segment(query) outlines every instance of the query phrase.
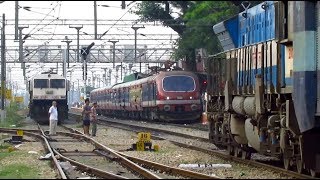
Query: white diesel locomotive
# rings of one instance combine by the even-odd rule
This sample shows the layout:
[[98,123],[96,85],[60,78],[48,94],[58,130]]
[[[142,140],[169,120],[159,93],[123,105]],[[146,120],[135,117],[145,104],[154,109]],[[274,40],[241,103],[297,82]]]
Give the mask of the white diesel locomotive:
[[58,110],[58,123],[60,124],[63,120],[67,119],[68,113],[67,95],[68,89],[68,82],[66,78],[60,75],[49,73],[47,74],[43,73],[38,75],[37,75],[30,80],[29,83],[30,102],[29,103],[29,114],[31,118],[42,124],[48,124],[49,120],[48,119],[48,111],[52,104],[52,101],[56,101]]

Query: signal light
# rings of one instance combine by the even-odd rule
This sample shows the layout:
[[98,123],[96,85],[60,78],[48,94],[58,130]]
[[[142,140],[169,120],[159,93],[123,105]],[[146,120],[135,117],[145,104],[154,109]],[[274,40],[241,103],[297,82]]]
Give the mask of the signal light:
[[93,42],[87,47],[85,47],[80,50],[81,56],[82,56],[85,61],[87,57],[90,52],[91,48],[96,44]]
[[203,84],[201,88],[202,93],[204,91],[206,91],[207,87],[207,81],[205,80],[204,79]]

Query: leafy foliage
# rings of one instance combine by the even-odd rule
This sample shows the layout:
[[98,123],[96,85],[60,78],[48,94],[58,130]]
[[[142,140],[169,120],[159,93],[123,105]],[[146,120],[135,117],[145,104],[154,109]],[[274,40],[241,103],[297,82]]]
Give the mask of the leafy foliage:
[[239,12],[239,6],[238,1],[144,1],[140,3],[139,2],[137,10],[133,11],[135,14],[139,15],[141,21],[159,21],[163,23],[163,25],[171,28],[181,36],[177,41],[178,48],[175,53],[175,59],[185,59],[190,70],[195,70],[195,48],[205,48],[209,54],[219,52],[221,49],[220,44],[212,29],[212,26],[217,23],[231,17]]
[[11,103],[11,105],[6,107],[6,117],[3,122],[0,122],[0,127],[11,127],[11,125],[15,125],[17,127],[21,127],[23,122],[23,120],[24,118],[18,114],[17,113],[18,110],[20,110],[19,105],[16,103]]
[[227,1],[197,1],[195,5],[185,14],[184,19],[187,23],[186,26],[186,30],[183,35],[179,38],[178,42],[179,48],[177,52],[176,51],[177,58],[181,58],[182,54],[190,53],[189,49],[193,48],[203,48],[207,49],[208,53],[210,54],[218,52],[221,50],[220,44],[212,29],[212,25],[219,23],[219,22],[231,17],[237,12],[237,7]]
[[188,1],[142,1],[142,2],[138,4],[138,6],[137,10],[133,11],[135,14],[139,15],[140,19],[140,21],[160,21],[164,24],[163,25],[171,28],[175,31],[180,35],[184,32],[185,26],[183,20],[181,16],[175,17],[172,15],[172,11],[169,10],[170,4],[174,7],[176,8],[180,8],[181,11],[187,11],[188,7],[192,4]]

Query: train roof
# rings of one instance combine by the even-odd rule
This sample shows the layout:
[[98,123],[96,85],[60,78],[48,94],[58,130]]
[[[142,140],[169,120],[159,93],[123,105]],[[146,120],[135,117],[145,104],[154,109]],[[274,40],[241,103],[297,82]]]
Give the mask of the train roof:
[[[270,40],[275,38],[275,5],[279,1],[265,1],[257,5],[249,8],[245,11],[237,14],[229,19],[222,21],[216,24],[212,27],[214,32],[217,36],[219,40],[224,52],[234,49],[240,48],[244,46],[250,45],[261,42]],[[262,22],[267,22],[268,24],[264,27]],[[263,36],[260,34],[264,34]]]
[[60,75],[56,74],[39,74],[37,75],[36,75],[31,78],[31,80],[36,79],[66,79],[66,78]]
[[193,72],[189,71],[162,71],[158,73],[159,74],[154,75],[144,78],[133,81],[128,82],[119,84],[114,86],[114,88],[126,87],[127,86],[132,86],[146,82],[154,80],[155,78],[159,76],[164,74],[167,75],[192,75],[196,76],[195,75]]
[[106,89],[110,89],[115,85],[110,85],[112,86],[107,86],[99,88],[94,89],[90,92],[94,92]]
[[189,71],[162,71],[155,75],[154,75],[144,78],[132,81],[121,83],[116,84],[109,86],[107,86],[100,88],[95,89],[90,92],[92,93],[99,91],[107,89],[111,89],[125,87],[137,85],[142,83],[154,80],[157,77],[164,74],[167,76],[168,75],[188,75],[196,77],[198,76],[193,72]]
[[117,84],[113,87],[115,88],[117,88],[131,86],[142,83],[150,81],[154,79],[157,75],[152,75],[154,76],[151,76],[144,78],[136,80],[123,83],[119,84]]

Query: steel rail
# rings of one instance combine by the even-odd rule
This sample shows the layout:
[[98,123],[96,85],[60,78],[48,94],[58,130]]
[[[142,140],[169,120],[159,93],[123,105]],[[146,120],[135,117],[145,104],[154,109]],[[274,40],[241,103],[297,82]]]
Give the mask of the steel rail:
[[[128,179],[128,178],[114,174],[92,167],[86,165],[78,162],[69,158],[64,156],[57,151],[57,150],[53,148],[54,153],[58,155],[58,158],[64,160],[64,161],[68,161],[72,164],[77,166],[80,169],[84,171],[88,172],[92,174],[97,175],[104,178],[124,179]],[[44,136],[48,138],[50,137],[46,136],[43,130],[38,123],[38,127],[42,134]]]
[[[51,153],[56,166],[59,171],[60,176],[64,179],[68,179],[67,178],[60,165],[57,160],[57,158],[53,155],[56,154],[59,160],[60,159],[61,159],[65,161],[69,161],[71,164],[75,165],[80,169],[84,171],[90,172],[93,174],[98,175],[105,178],[125,179],[127,179],[128,178],[121,176],[120,176],[110,173],[88,166],[73,160],[62,155],[52,147],[52,150],[50,144],[47,139],[52,139],[46,135],[39,125],[38,126],[39,130],[26,129],[18,128],[9,128],[11,129],[4,128],[0,128],[0,132],[6,132],[15,133],[15,131],[19,130],[23,130],[24,132],[24,134],[35,136],[41,136],[46,143],[49,148],[50,146],[51,151],[49,152]],[[35,132],[40,133],[43,135],[38,135],[30,132]],[[62,132],[58,132],[56,133],[60,133]]]
[[[41,138],[42,138],[46,145],[46,149],[49,150],[50,153],[53,161],[54,162],[54,166],[57,168],[59,176],[63,179],[67,179],[67,178],[59,163],[57,159],[54,155],[53,151],[48,141],[44,135],[41,135],[33,133],[33,132],[37,132],[37,133],[41,132],[39,130],[35,130],[19,129],[18,128],[14,129],[10,129],[0,128],[0,132],[15,133],[16,133],[17,130],[23,130],[24,132],[24,134],[36,137],[40,139]],[[27,132],[30,131],[32,132]]]
[[[124,157],[118,154],[113,150],[96,141],[91,138],[84,135],[78,131],[77,133],[57,132],[57,134],[61,134],[66,136],[70,136],[79,139],[81,138],[91,143],[98,149],[102,149],[108,152],[109,152],[116,157],[119,161],[120,159],[119,163],[123,164],[123,165],[137,173],[146,178],[153,179],[161,179],[160,177],[151,172],[146,169],[141,167]],[[63,156],[59,153],[59,156]]]
[[121,155],[126,157],[134,162],[141,164],[161,170],[165,172],[170,172],[170,173],[182,175],[182,176],[187,177],[198,179],[223,179],[216,176],[212,176],[196,172],[182,169],[168,166],[153,162],[145,160],[142,160],[138,158],[132,156],[126,155],[120,152],[117,152]]
[[199,147],[186,144],[172,140],[168,140],[171,142],[179,146],[191,149],[205,153],[212,155],[215,155],[224,159],[229,160],[236,161],[236,162],[254,166],[257,167],[262,167],[267,168],[274,171],[278,172],[301,179],[317,179],[307,175],[297,173],[297,172],[286,170],[286,169],[270,165],[252,160],[247,160],[240,158],[228,155],[218,151],[207,149],[206,149]]
[[[101,144],[93,140],[92,138],[84,136],[81,132],[77,131],[74,131],[78,133],[77,134],[73,133],[61,132],[57,132],[57,134],[60,134],[77,138],[82,138],[88,141],[93,143],[96,147],[106,150],[118,157],[118,158],[122,160],[121,162],[126,165],[130,167],[129,168],[134,170],[134,171],[139,173],[144,177],[152,179],[161,179],[161,178],[154,174],[139,166],[127,159],[115,153],[112,149],[108,148]],[[102,178],[103,177],[108,178],[119,178],[123,179],[123,177],[122,176],[114,175],[86,165],[77,162],[62,155],[54,149],[52,150],[58,155],[59,159],[70,161],[70,163],[79,166],[83,170],[87,171],[91,171],[100,175],[101,175],[101,173],[108,173],[105,175],[102,174]],[[0,128],[0,133],[1,131],[8,132],[6,131],[11,132],[13,133],[18,130],[22,130],[26,133],[24,134],[29,134],[28,131],[42,133],[43,138],[44,138],[48,137],[50,140],[50,137],[46,136],[43,130],[40,127],[40,130],[27,129],[17,128],[7,129],[9,128]],[[38,127],[39,129],[39,124]]]
[[[298,172],[287,170],[286,169],[270,165],[252,160],[247,160],[240,158],[228,155],[220,151],[206,149],[199,147],[183,143],[173,140],[167,139],[169,141],[179,146],[191,149],[205,153],[212,155],[215,155],[221,158],[228,160],[237,161],[235,162],[251,165],[257,167],[262,167],[270,169],[274,171],[282,173],[293,177],[305,179],[305,178],[310,179],[308,178],[314,179],[318,179],[311,176],[303,174],[299,174]],[[113,122],[119,125],[133,127],[137,126],[139,128],[146,128],[142,126],[132,125],[132,126],[125,123],[117,122]],[[166,139],[166,138],[160,136],[152,135],[153,137],[161,139]],[[171,133],[174,134],[178,136],[184,136],[184,134],[174,132],[175,133]],[[160,129],[156,129],[156,131],[166,132]],[[70,114],[77,115],[77,113],[70,113],[69,111]],[[128,127],[123,129],[128,130]],[[109,120],[105,120],[103,121],[107,121]],[[112,122],[114,121],[110,121],[108,122]],[[121,127],[116,127],[119,128]]]
[[[206,138],[195,136],[190,135],[182,133],[174,132],[166,130],[154,128],[146,127],[135,125],[123,123],[111,120],[108,120],[104,117],[99,116],[98,123],[100,120],[100,123],[109,123],[122,125],[125,124],[128,126],[136,128],[143,128],[144,130],[151,131],[158,131],[172,135],[181,136],[192,139],[201,141],[202,142],[210,143],[209,139],[207,138]],[[77,113],[73,113],[69,112],[69,114],[80,115]]]
[[[138,158],[123,154],[123,153],[116,151],[112,150],[116,153],[127,158],[136,163],[145,165],[149,167],[153,167],[154,168],[162,171],[165,172],[186,177],[201,179],[222,179],[216,176],[212,176],[196,172],[182,169],[173,167],[171,167],[161,164]],[[83,134],[83,133],[77,130],[64,126],[60,126],[72,132],[78,133],[79,134]]]
[[[148,127],[139,126],[130,124],[126,124],[127,126],[135,128],[140,128],[141,130],[141,128],[147,131],[156,131],[161,132],[172,135],[179,136],[186,138],[187,138],[200,141],[203,142],[210,143],[209,139],[207,138],[206,138],[195,136],[190,135],[182,133],[175,132],[161,129],[154,128]],[[108,124],[112,123],[120,125],[122,125],[123,124],[119,122],[111,121],[105,122],[105,120],[100,120],[100,124]]]

